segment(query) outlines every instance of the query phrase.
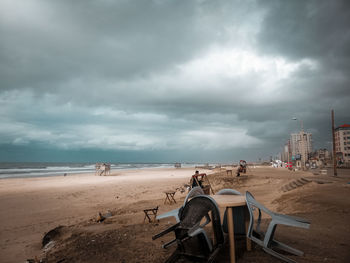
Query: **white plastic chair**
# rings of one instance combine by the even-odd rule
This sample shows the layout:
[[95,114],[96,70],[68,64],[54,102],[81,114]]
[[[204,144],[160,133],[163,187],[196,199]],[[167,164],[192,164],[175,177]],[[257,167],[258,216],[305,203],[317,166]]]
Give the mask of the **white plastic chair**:
[[[246,201],[250,216],[250,222],[247,237],[259,245],[262,246],[264,251],[286,262],[295,263],[295,261],[279,253],[274,249],[276,248],[301,257],[305,253],[280,242],[279,242],[274,239],[274,235],[276,228],[278,224],[303,228],[309,229],[311,223],[306,219],[280,214],[275,213],[269,210],[264,206],[255,200],[252,194],[247,191],[246,194]],[[271,217],[271,221],[267,229],[266,233],[262,232],[260,228],[261,219],[262,211],[267,214]],[[258,208],[259,215],[257,221],[256,227],[254,229],[254,210]]]

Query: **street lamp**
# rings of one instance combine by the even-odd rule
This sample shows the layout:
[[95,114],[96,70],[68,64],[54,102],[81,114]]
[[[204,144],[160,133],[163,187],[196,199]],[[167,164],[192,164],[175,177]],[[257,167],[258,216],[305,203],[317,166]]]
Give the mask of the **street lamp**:
[[[301,120],[300,119],[301,129],[303,132],[303,121]],[[294,117],[291,119],[296,121],[299,120],[295,117]]]

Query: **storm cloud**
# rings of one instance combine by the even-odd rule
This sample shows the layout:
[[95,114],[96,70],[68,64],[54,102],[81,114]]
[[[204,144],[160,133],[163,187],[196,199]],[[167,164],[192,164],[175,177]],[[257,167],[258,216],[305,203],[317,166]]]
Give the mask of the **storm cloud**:
[[[293,116],[303,121],[305,129],[313,133],[315,148],[330,147],[330,108],[335,110],[337,124],[349,123],[350,94],[349,90],[350,62],[350,5],[345,1],[109,1],[18,1],[0,0],[0,146],[0,160],[34,161],[22,152],[35,153],[35,160],[94,160],[108,155],[112,161],[182,161],[229,162],[244,158],[252,161],[278,154],[291,133],[301,128],[299,122],[293,121]],[[68,159],[58,157],[65,154]]]

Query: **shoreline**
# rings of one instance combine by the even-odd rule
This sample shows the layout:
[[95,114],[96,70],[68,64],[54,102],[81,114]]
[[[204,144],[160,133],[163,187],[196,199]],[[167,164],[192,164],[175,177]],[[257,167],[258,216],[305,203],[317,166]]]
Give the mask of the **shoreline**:
[[[46,165],[39,165],[44,163],[28,163],[32,165],[31,167],[26,165],[20,168],[21,165],[16,166],[14,162],[13,168],[8,168],[11,166],[2,167],[0,162],[0,179],[27,178],[49,177],[69,175],[75,175],[91,173],[95,173],[95,164],[87,163],[83,165],[83,163],[46,163]],[[111,173],[123,171],[137,170],[158,169],[168,169],[175,168],[173,163],[119,163],[113,164],[112,162],[111,167]],[[185,164],[179,169],[192,168],[198,166],[198,164]],[[22,162],[17,164],[23,164]]]

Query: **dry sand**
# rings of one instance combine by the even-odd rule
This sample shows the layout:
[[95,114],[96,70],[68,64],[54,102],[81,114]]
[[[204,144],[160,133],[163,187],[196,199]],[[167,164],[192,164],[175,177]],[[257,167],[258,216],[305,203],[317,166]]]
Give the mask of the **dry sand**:
[[[164,205],[164,191],[178,188],[189,182],[190,177],[194,172],[195,168],[182,168],[180,169],[150,169],[112,172],[111,176],[96,176],[89,174],[55,177],[0,180],[0,262],[24,262],[29,258],[45,258],[50,262],[162,262],[171,252],[161,248],[162,240],[151,241],[151,236],[166,228],[171,222],[164,220],[156,224],[143,223],[143,209],[160,205],[160,213],[179,207],[186,194],[177,191],[175,197],[178,203],[171,205]],[[242,192],[249,190],[261,202],[274,211],[305,217],[312,221],[310,230],[279,227],[276,233],[277,237],[305,252],[303,257],[290,257],[300,262],[350,262],[350,184],[350,170],[342,171],[337,179],[329,176],[314,175],[309,172],[292,172],[282,168],[249,168],[247,175],[238,180],[222,171],[200,171],[208,173],[215,191],[224,188],[234,188]],[[237,262],[279,262],[274,258],[268,255],[259,248],[242,254]],[[62,226],[50,246],[42,249],[42,239],[45,233],[58,226]],[[311,182],[286,192],[281,191],[282,187],[301,177],[308,178]],[[98,212],[105,214],[108,209],[113,215],[102,223],[95,223]],[[223,262],[228,251],[223,249]]]
[[[0,180],[0,209],[1,213],[0,222],[0,262],[24,262],[26,258],[30,258],[39,253],[41,248],[41,240],[44,233],[59,225],[71,225],[86,221],[95,217],[100,212],[104,213],[108,210],[118,209],[125,207],[132,210],[134,202],[146,205],[149,201],[163,198],[163,191],[183,185],[194,172],[194,168],[183,168],[181,169],[151,169],[120,171],[112,171],[110,176],[96,176],[92,174],[85,174],[66,176],[17,179],[6,179]],[[133,218],[129,218],[130,223],[134,222]]]

